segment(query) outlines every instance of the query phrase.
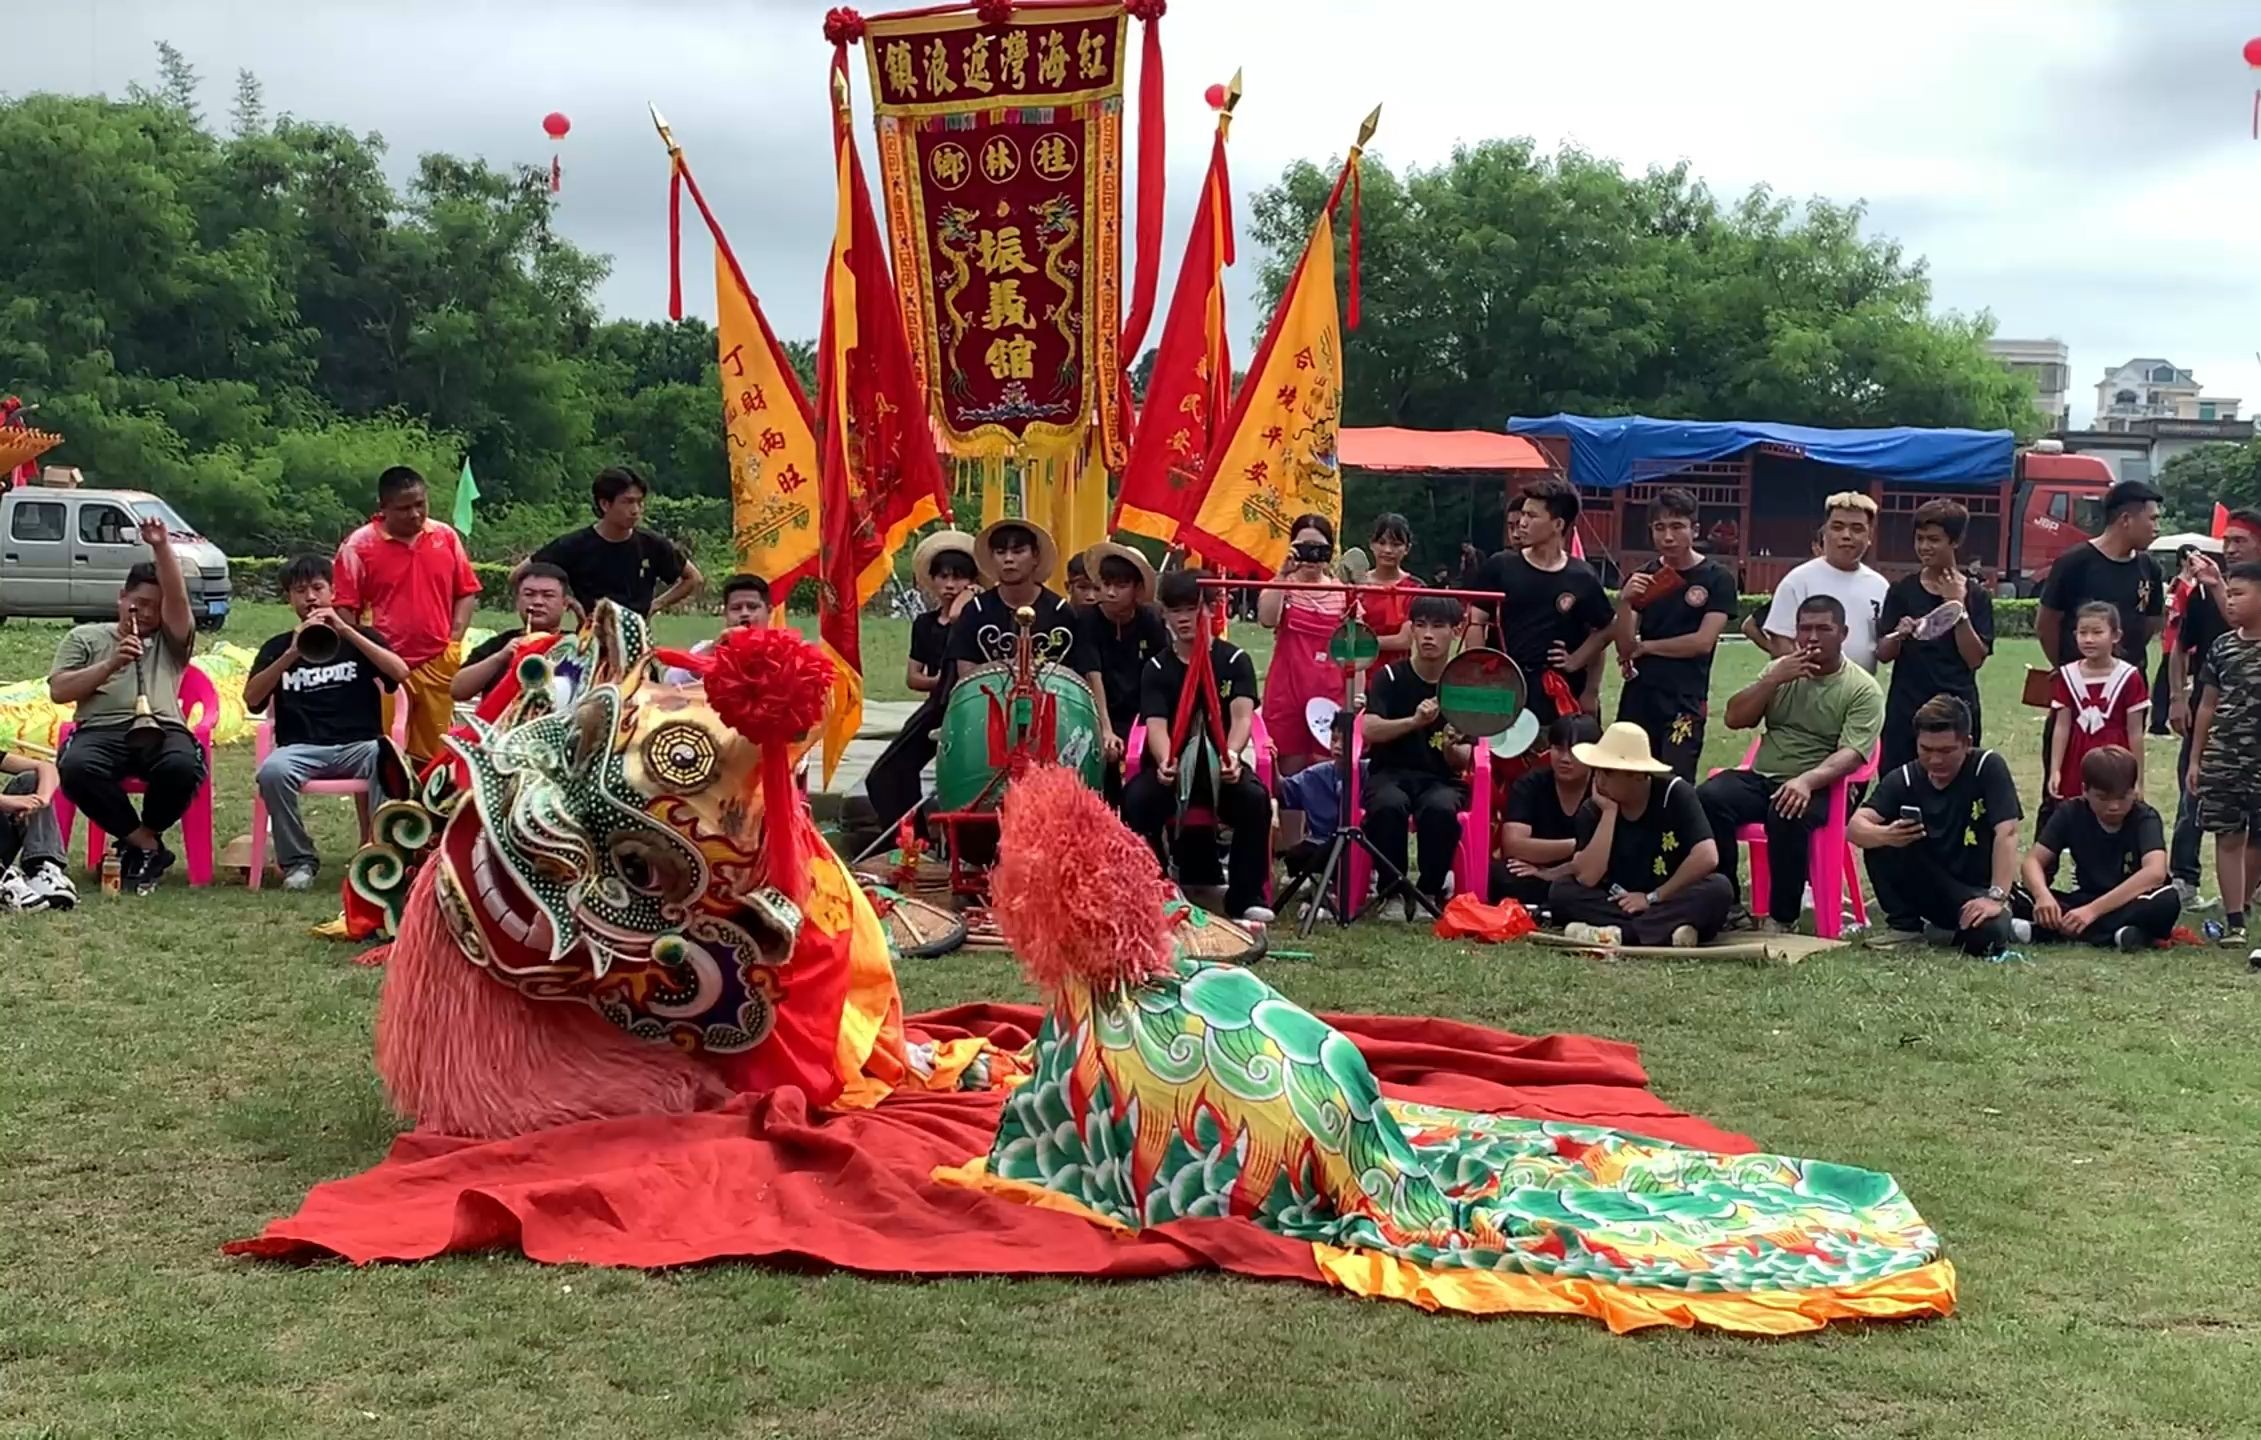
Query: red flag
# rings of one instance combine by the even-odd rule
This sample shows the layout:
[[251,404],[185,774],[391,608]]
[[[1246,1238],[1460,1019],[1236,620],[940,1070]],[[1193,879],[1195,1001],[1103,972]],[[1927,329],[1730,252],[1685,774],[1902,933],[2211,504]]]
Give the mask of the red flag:
[[1221,271],[1233,261],[1233,227],[1225,145],[1232,112],[1229,107],[1218,116],[1209,169],[1195,216],[1122,479],[1112,527],[1172,543],[1202,497],[1206,461],[1215,431],[1229,402],[1231,373]]
[[837,44],[832,74],[837,177],[836,234],[827,273],[819,349],[820,479],[820,636],[839,673],[823,745],[826,781],[861,721],[862,694],[859,611],[889,576],[894,554],[913,529],[948,512],[945,482],[928,427],[926,398],[916,379],[886,255],[850,129],[845,42]]
[[2213,538],[2222,538],[2226,533],[2228,526],[2230,513],[2228,507],[2218,500],[2214,506],[2210,533]]

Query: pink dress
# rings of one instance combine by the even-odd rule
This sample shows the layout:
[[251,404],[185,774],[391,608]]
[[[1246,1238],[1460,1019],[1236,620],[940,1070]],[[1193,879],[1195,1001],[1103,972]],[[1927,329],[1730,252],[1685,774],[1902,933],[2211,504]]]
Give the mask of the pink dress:
[[1285,601],[1265,682],[1262,714],[1280,759],[1314,761],[1330,758],[1329,748],[1310,732],[1305,709],[1309,699],[1323,697],[1339,705],[1346,695],[1345,669],[1328,659],[1329,644],[1340,624],[1347,604],[1339,591],[1300,596],[1290,591]]

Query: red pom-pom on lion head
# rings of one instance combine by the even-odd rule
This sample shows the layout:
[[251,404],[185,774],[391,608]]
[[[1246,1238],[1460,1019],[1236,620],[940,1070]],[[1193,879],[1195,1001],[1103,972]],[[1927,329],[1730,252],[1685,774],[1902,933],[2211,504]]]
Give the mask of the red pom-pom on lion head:
[[1049,995],[1057,995],[1078,977],[1099,990],[1131,986],[1172,970],[1173,948],[1164,907],[1171,894],[1151,850],[1071,771],[1058,765],[1032,769],[1009,787],[1000,810],[999,859],[991,875],[993,909],[1006,938],[1032,981]]

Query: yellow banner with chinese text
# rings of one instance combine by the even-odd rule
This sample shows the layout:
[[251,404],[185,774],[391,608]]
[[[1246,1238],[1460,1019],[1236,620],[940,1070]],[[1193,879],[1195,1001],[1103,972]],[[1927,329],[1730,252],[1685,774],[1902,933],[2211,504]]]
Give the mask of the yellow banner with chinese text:
[[785,596],[794,582],[817,573],[821,529],[815,503],[820,464],[816,437],[800,406],[792,399],[786,359],[753,298],[743,287],[719,247],[715,258],[720,371],[732,505],[732,522],[739,569],[768,579],[782,614]]
[[1339,527],[1343,501],[1336,445],[1342,392],[1342,344],[1336,293],[1332,215],[1324,210],[1210,458],[1207,489],[1184,539],[1193,548],[1238,574],[1274,574],[1286,560],[1293,519],[1307,512],[1322,514]]

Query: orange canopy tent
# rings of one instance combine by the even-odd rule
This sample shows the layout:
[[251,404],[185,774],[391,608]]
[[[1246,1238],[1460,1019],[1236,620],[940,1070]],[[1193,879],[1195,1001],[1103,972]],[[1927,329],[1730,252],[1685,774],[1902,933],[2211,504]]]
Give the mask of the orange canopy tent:
[[1555,469],[1536,446],[1520,436],[1478,430],[1428,431],[1391,427],[1343,428],[1338,435],[1338,460],[1341,465],[1381,471],[1515,471],[1548,472]]

